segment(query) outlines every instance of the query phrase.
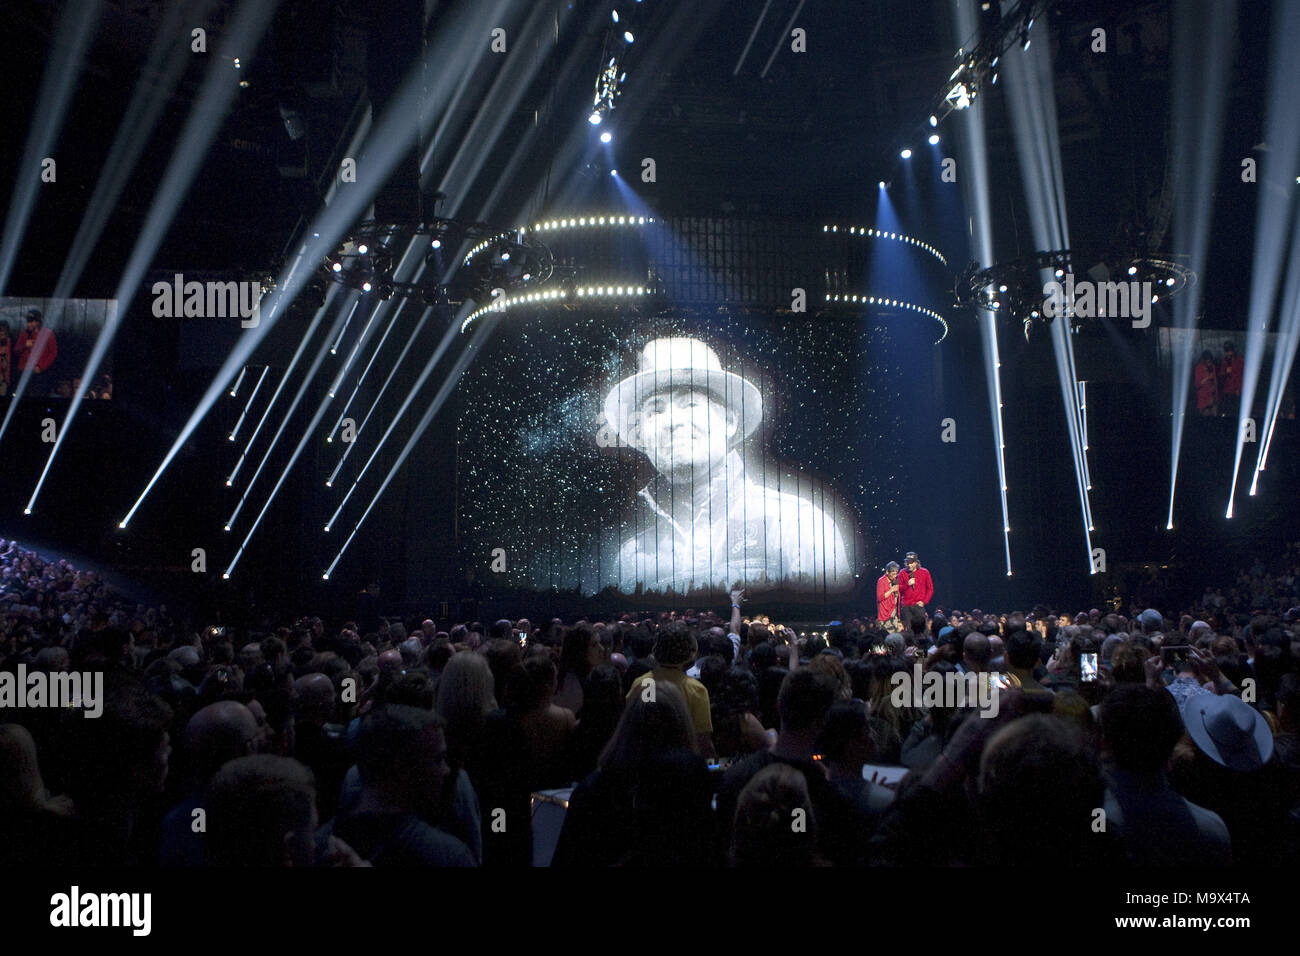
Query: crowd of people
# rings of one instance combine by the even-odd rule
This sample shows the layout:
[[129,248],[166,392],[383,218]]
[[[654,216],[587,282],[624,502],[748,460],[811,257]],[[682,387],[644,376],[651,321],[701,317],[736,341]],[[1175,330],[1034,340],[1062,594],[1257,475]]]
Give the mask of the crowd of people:
[[[902,630],[884,628],[877,612],[810,630],[771,621],[737,588],[728,613],[690,610],[578,622],[511,620],[441,627],[431,619],[326,622],[307,616],[259,634],[192,626],[167,611],[128,602],[98,576],[0,540],[0,671],[103,673],[102,716],[67,708],[0,708],[0,816],[7,822],[0,863],[161,866],[534,866],[533,795],[548,790],[568,806],[549,863],[557,867],[645,866],[1278,865],[1300,862],[1300,606],[1278,607],[1295,596],[1300,547],[1292,546],[1274,569],[1258,561],[1239,581],[1172,618],[1151,607],[1136,614],[956,611],[909,614]],[[998,690],[996,716],[942,697],[918,704],[896,688],[917,673],[953,674]]]

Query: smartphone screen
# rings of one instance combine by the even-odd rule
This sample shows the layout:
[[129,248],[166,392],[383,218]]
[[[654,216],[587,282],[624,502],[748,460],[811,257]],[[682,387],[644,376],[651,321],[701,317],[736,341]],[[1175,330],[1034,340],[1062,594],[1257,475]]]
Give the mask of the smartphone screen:
[[1081,655],[1081,680],[1090,682],[1097,680],[1097,653],[1085,653]]

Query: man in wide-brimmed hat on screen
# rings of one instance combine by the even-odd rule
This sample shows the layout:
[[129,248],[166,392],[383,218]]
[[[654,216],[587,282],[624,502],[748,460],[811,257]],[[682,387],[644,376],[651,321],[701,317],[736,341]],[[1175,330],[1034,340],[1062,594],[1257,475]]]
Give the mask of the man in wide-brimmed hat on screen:
[[[619,550],[619,590],[631,593],[640,585],[644,590],[686,592],[706,588],[725,589],[742,580],[748,586],[783,584],[797,589],[850,588],[853,575],[846,535],[834,518],[814,502],[814,484],[784,480],[781,488],[761,484],[746,475],[740,448],[762,421],[763,403],[758,388],[738,375],[724,370],[714,350],[693,337],[653,339],[639,353],[639,371],[615,385],[604,401],[605,418],[622,440],[646,455],[660,475],[639,491],[639,509],[630,535]],[[820,489],[820,498],[833,502],[837,499]]]

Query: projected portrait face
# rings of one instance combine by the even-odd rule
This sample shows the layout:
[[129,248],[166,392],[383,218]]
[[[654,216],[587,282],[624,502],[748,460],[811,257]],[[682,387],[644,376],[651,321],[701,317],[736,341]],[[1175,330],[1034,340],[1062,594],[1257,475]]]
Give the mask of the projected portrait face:
[[823,486],[799,478],[778,466],[770,468],[772,478],[765,482],[746,474],[744,446],[763,420],[764,404],[760,391],[751,381],[724,369],[714,349],[696,338],[676,337],[651,340],[638,354],[639,371],[614,385],[604,401],[605,419],[627,444],[646,456],[658,476],[637,492],[629,527],[637,529],[624,539],[618,555],[619,590],[631,593],[639,590],[683,593],[704,589],[726,589],[738,583],[748,587],[785,586],[797,589],[844,589],[851,586],[854,570],[850,558],[851,529],[839,526],[847,518]]
[[739,426],[725,404],[703,389],[676,386],[650,395],[641,404],[639,422],[641,444],[646,454],[661,473],[706,471],[721,464],[728,452],[730,441]]

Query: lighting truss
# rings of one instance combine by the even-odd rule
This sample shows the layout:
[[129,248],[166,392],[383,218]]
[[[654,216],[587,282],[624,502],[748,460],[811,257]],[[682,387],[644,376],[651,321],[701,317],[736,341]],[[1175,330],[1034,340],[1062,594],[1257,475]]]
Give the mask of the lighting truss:
[[991,30],[970,50],[960,49],[957,55],[958,64],[933,102],[930,125],[935,127],[954,111],[967,109],[981,92],[997,82],[997,70],[1001,56],[1018,42],[1024,45],[1035,20],[1045,15],[1051,0],[1021,0],[1002,17],[996,28]]

